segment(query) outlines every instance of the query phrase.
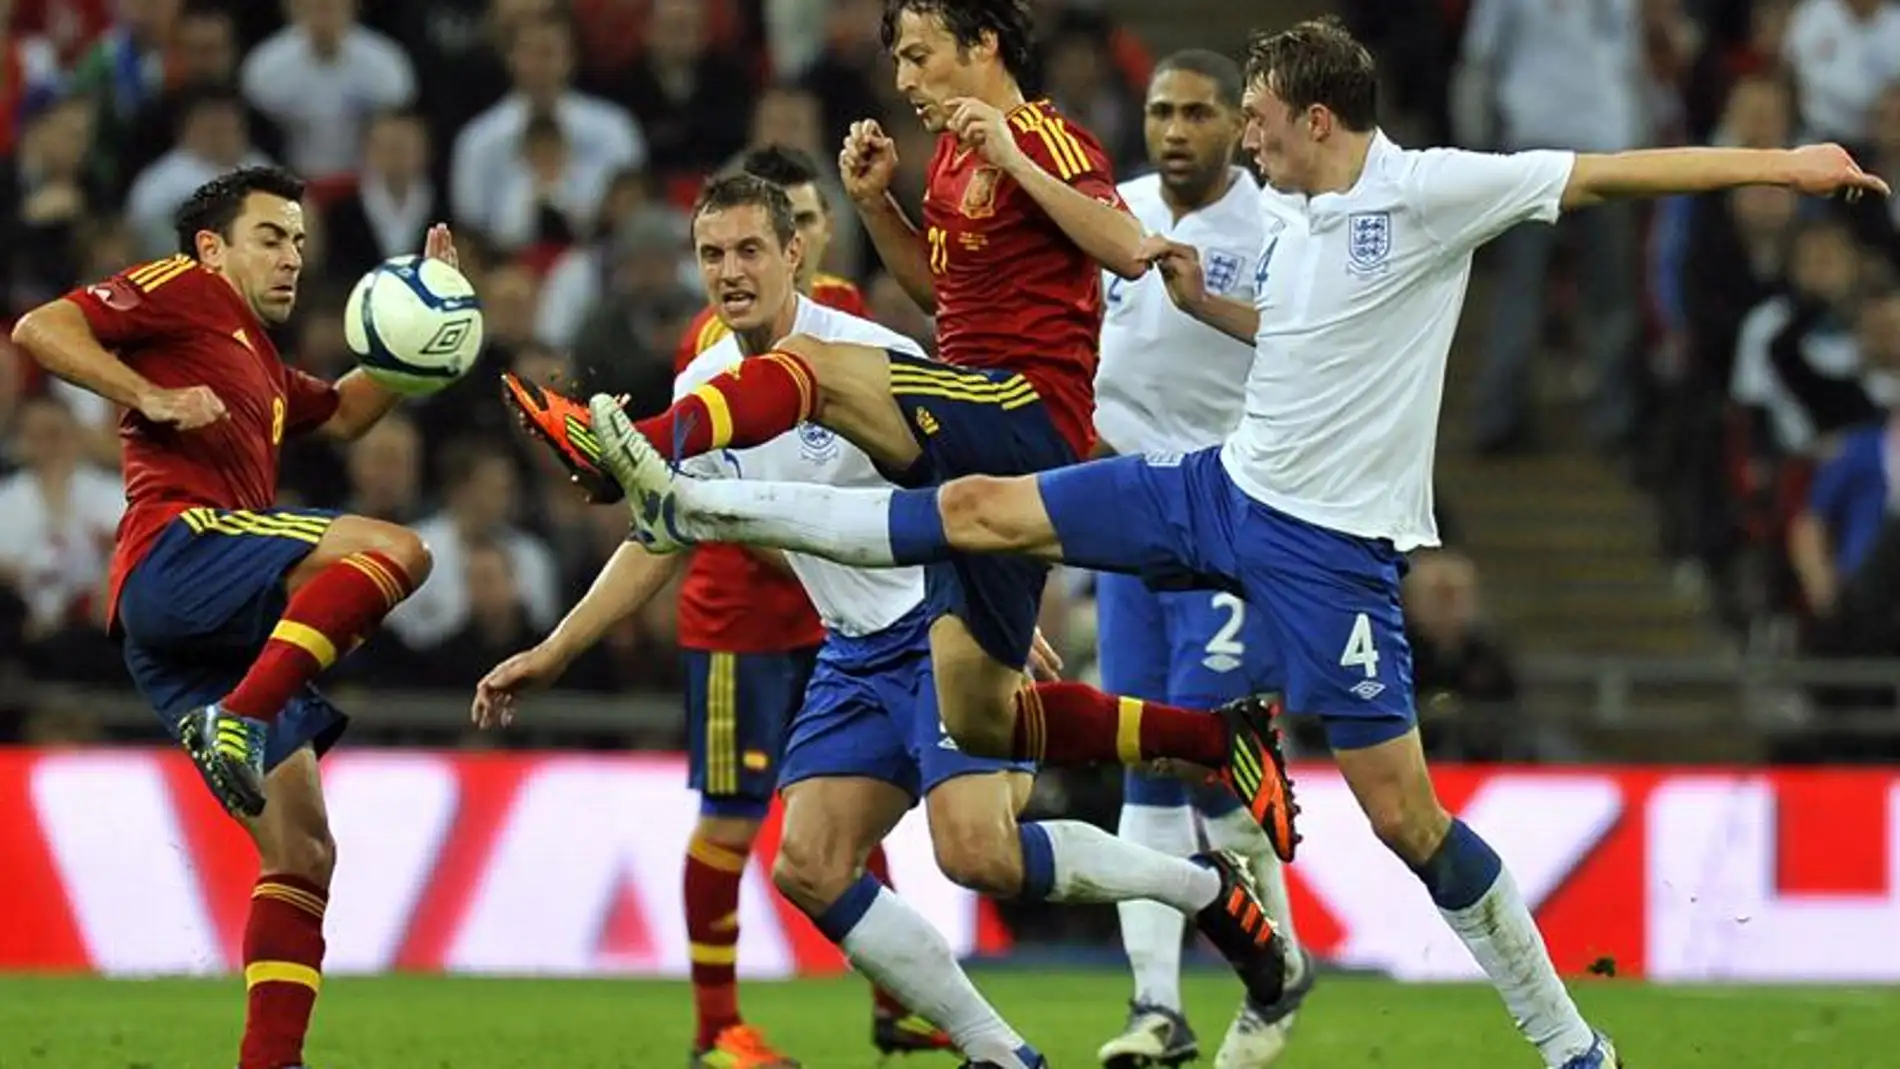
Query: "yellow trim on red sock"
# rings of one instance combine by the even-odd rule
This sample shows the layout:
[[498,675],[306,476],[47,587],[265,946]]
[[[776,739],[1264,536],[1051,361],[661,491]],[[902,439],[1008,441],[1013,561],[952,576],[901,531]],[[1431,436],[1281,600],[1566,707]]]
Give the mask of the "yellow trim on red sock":
[[262,882],[253,889],[253,898],[268,898],[284,902],[322,920],[326,910],[326,900],[302,889],[285,884],[274,882]]
[[695,965],[724,966],[736,965],[737,957],[737,944],[706,944],[694,942],[689,944],[689,961]]
[[265,983],[291,983],[317,991],[321,989],[322,979],[319,971],[306,965],[282,961],[259,961],[248,964],[245,968],[245,980],[247,989]]
[[747,862],[747,854],[700,837],[696,836],[689,841],[688,856],[702,864],[719,871],[735,874],[743,872]]
[[270,636],[272,640],[284,642],[304,650],[316,660],[320,669],[326,669],[337,660],[337,651],[333,642],[321,632],[304,624],[291,620],[280,620],[273,629]]
[[1117,758],[1124,765],[1139,765],[1144,759],[1141,751],[1140,736],[1143,702],[1139,699],[1123,696],[1118,699],[1118,720],[1116,742]]

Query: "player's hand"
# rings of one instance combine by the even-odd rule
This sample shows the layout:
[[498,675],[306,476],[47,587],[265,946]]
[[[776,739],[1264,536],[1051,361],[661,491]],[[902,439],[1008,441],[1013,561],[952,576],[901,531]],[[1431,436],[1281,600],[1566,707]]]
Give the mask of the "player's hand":
[[453,268],[459,269],[459,253],[449,226],[445,223],[436,223],[431,226],[426,235],[424,253],[425,257],[441,261]]
[[149,397],[141,399],[137,407],[143,417],[154,424],[170,426],[182,431],[196,430],[226,418],[227,411],[222,401],[210,387],[201,385],[175,389],[155,389]]
[[1063,661],[1039,628],[1034,632],[1028,667],[1033,679],[1040,681],[1055,681],[1060,679]]
[[519,697],[524,694],[550,685],[562,675],[569,661],[547,644],[543,643],[509,657],[490,671],[478,682],[471,708],[471,720],[478,728],[486,729],[513,724]]
[[1888,184],[1880,178],[1863,171],[1848,152],[1838,144],[1826,143],[1799,147],[1790,152],[1791,170],[1787,184],[1807,195],[1824,196],[1843,192],[1850,201],[1867,192],[1885,196],[1892,194]]
[[1161,236],[1151,235],[1144,238],[1137,249],[1136,258],[1150,265],[1161,272],[1171,299],[1179,308],[1190,310],[1206,298],[1204,277],[1198,249],[1191,245],[1173,241]]
[[838,160],[843,187],[853,201],[861,204],[883,200],[896,169],[898,158],[894,141],[887,136],[875,120],[860,120],[851,125]]
[[1009,129],[1007,121],[1000,110],[982,101],[967,97],[950,99],[946,104],[950,111],[946,127],[966,147],[975,149],[988,162],[1010,172],[1026,158]]

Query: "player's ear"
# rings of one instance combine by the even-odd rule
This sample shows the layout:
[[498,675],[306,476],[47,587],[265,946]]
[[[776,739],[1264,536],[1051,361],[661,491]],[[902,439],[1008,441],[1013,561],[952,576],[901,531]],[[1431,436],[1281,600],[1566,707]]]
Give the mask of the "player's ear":
[[801,264],[805,254],[803,235],[795,231],[785,246],[786,258],[795,268]]
[[200,229],[194,236],[194,245],[197,261],[214,270],[219,269],[222,265],[225,243],[219,234],[209,229]]

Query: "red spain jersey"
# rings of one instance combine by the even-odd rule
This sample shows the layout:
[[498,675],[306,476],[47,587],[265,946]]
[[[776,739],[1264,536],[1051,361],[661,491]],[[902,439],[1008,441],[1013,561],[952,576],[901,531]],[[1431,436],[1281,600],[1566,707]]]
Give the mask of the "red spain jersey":
[[279,468],[279,449],[284,437],[319,427],[335,413],[339,400],[333,385],[283,364],[263,325],[227,280],[182,254],[140,266],[65,295],[82,311],[98,341],[146,379],[165,389],[211,386],[224,404],[229,418],[192,432],[152,424],[135,412],[127,412],[119,423],[127,508],[120,523],[110,569],[109,606],[114,613],[122,583],[171,520],[191,506],[266,511],[274,506]]
[[[1034,386],[1056,427],[1081,458],[1091,454],[1093,438],[1093,388],[1103,307],[1099,264],[1074,244],[1020,186],[948,133],[938,139],[923,205],[928,256],[935,289],[938,356],[947,363],[974,368],[995,368],[1023,374]],[[1098,201],[1123,208],[1107,157],[1092,134],[1066,120],[1048,101],[1033,101],[1011,110],[1005,119],[1020,148],[1050,174]]]
[[[816,645],[823,639],[823,625],[799,581],[739,545],[709,544],[696,548],[681,586],[678,608],[678,637],[683,648],[738,653],[782,652]],[[709,306],[689,327],[676,353],[676,375],[701,353],[723,340],[730,331]],[[867,309],[859,289],[848,280],[821,274],[814,279],[811,297],[823,305],[863,316]]]

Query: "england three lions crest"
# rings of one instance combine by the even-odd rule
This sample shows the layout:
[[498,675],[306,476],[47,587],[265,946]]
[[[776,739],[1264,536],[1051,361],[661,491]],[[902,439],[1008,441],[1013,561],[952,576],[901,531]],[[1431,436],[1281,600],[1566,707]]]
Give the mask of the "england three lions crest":
[[1392,225],[1390,211],[1351,213],[1347,218],[1349,267],[1354,273],[1365,274],[1381,272],[1386,266],[1392,249]]
[[796,432],[798,437],[802,458],[811,463],[827,463],[835,459],[839,454],[840,449],[838,437],[831,429],[809,422],[800,423]]

